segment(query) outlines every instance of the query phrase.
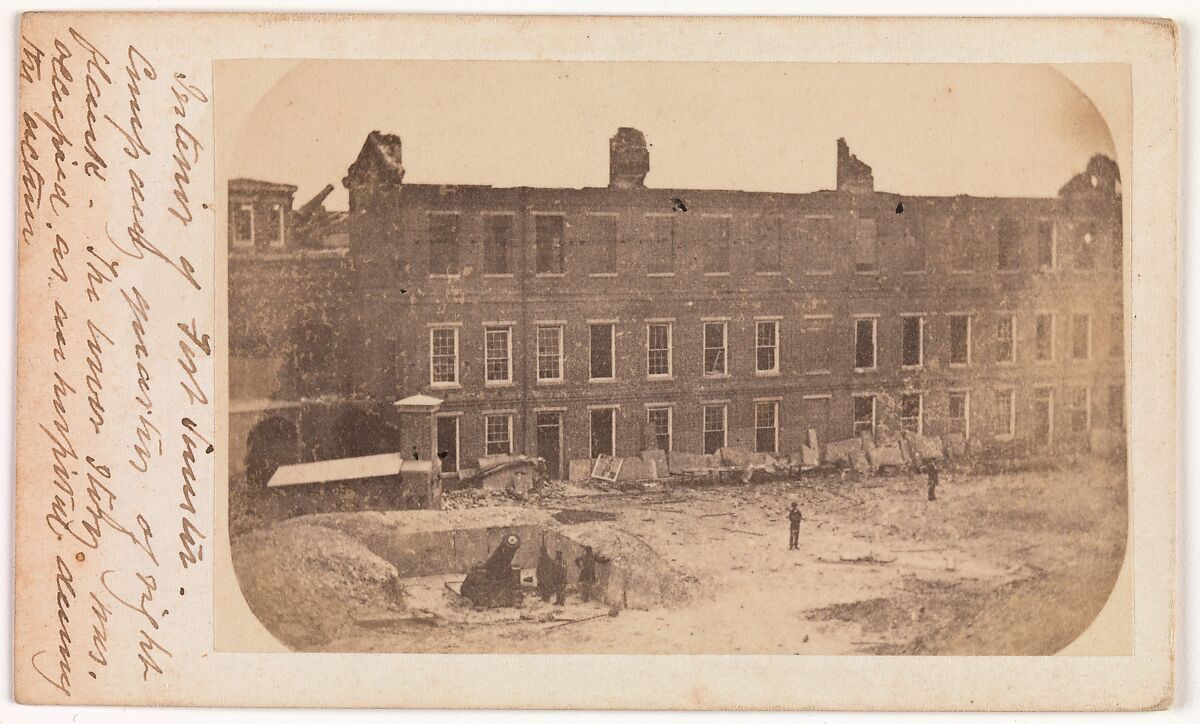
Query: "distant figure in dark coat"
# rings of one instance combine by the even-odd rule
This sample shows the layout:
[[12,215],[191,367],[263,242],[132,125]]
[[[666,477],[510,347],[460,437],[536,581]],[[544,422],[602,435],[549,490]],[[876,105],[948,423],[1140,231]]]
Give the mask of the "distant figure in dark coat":
[[936,489],[939,483],[938,470],[936,464],[933,460],[929,460],[924,467],[924,471],[927,475],[928,495],[928,501],[936,501]]
[[579,579],[579,585],[583,601],[588,602],[594,596],[597,580],[596,563],[604,560],[597,556],[591,546],[585,546],[584,554],[576,558],[576,565],[580,568]]
[[536,570],[536,583],[538,594],[542,601],[548,602],[556,589],[556,569],[554,560],[550,557],[543,539]]
[[793,502],[788,512],[789,526],[789,550],[798,550],[798,544],[800,525],[803,518],[797,503]]
[[565,561],[561,550],[556,552],[553,564],[555,573],[554,578],[555,605],[564,605],[566,597],[567,577],[567,570]]

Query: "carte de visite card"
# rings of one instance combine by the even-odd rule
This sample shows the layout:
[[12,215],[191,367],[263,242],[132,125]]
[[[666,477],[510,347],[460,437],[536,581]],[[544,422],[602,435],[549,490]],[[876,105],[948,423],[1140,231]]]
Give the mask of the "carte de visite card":
[[209,706],[965,710],[1155,709],[1172,704],[1174,660],[1178,156],[1176,26],[1148,19],[653,18],[41,13],[22,17],[18,70],[18,299],[15,692],[21,703]]

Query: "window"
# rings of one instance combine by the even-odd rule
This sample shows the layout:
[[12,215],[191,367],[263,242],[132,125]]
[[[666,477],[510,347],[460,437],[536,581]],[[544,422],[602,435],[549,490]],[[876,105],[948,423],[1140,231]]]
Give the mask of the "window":
[[495,414],[493,415],[485,415],[485,455],[491,455],[512,454],[511,415],[505,414]]
[[994,431],[997,436],[1004,437],[1012,437],[1015,433],[1015,391],[1010,389],[995,390],[994,405]]
[[919,393],[905,393],[900,396],[900,415],[902,430],[918,435],[923,434],[923,395]]
[[817,274],[828,274],[832,272],[834,265],[834,258],[833,219],[829,217],[805,217],[803,228],[803,245],[802,254],[809,264],[808,273]]
[[429,213],[428,218],[430,233],[429,265],[430,275],[455,275],[460,273],[458,242],[458,231],[459,221],[457,213]]
[[1035,352],[1037,361],[1053,361],[1055,344],[1054,325],[1054,314],[1041,313],[1036,316],[1035,327]]
[[1019,269],[1019,246],[1020,238],[1018,224],[1009,217],[1004,216],[999,219],[997,225],[997,268],[1001,271],[1015,271]]
[[781,216],[760,216],[757,221],[757,232],[754,241],[754,270],[759,273],[777,273],[781,271],[783,239],[783,226]]
[[950,241],[951,247],[951,270],[957,272],[969,272],[974,270],[974,242],[972,225],[969,218],[961,216],[955,218],[952,222],[952,232]]
[[590,410],[590,457],[594,459],[602,455],[614,456],[616,433],[615,408],[602,408]]
[[754,407],[755,423],[755,452],[768,453],[773,453],[777,452],[778,436],[778,402],[773,401],[756,402]]
[[231,233],[234,246],[245,247],[254,247],[254,216],[253,207],[249,205],[243,205],[238,208],[234,209],[232,213]]
[[615,353],[615,325],[611,323],[597,323],[589,325],[590,335],[590,370],[589,375],[591,380],[614,379]]
[[282,206],[278,204],[273,204],[268,208],[269,213],[268,218],[262,226],[260,230],[263,239],[267,241],[271,247],[282,247],[285,243],[283,231],[284,213]]
[[535,214],[535,272],[543,274],[561,274],[564,270],[563,262],[564,218],[559,215]]
[[1049,220],[1041,220],[1038,225],[1038,264],[1040,269],[1044,271],[1056,269],[1056,241],[1057,231],[1056,224]]
[[490,327],[485,329],[485,384],[497,384],[510,383],[512,379],[511,328],[507,327]]
[[703,409],[703,420],[704,450],[705,454],[714,454],[726,445],[727,415],[727,406],[723,404],[705,405]]
[[855,226],[855,268],[857,272],[864,273],[878,272],[877,224],[875,219],[858,219]]
[[430,353],[431,361],[431,385],[436,386],[449,386],[458,384],[458,328],[432,328]]
[[1083,433],[1090,429],[1090,388],[1084,387],[1077,387],[1068,389],[1067,413],[1071,431],[1075,433]]
[[590,272],[600,274],[617,274],[617,216],[609,214],[592,216],[595,231],[595,248],[590,255],[592,262],[590,266]]
[[1091,346],[1091,331],[1090,316],[1086,314],[1074,314],[1071,320],[1071,341],[1072,359],[1079,361],[1085,361],[1090,358]]
[[778,339],[778,322],[773,320],[756,322],[756,359],[755,366],[756,374],[762,375],[775,374],[779,372]]
[[1124,386],[1119,384],[1117,385],[1110,385],[1108,393],[1108,417],[1111,424],[1114,429],[1121,429],[1124,425]]
[[652,323],[647,325],[647,374],[651,377],[669,377],[672,373],[672,331],[670,323]]
[[971,360],[971,318],[967,315],[950,315],[950,364],[960,366],[969,365]]
[[536,332],[537,364],[537,381],[561,381],[563,377],[562,361],[563,351],[563,326],[553,325],[555,326],[538,326]]
[[949,391],[948,398],[947,432],[961,434],[965,437],[969,437],[970,427],[970,396],[968,391]]
[[861,318],[855,320],[855,369],[858,371],[876,369],[876,318]]
[[1016,363],[1016,327],[1017,319],[1015,315],[999,315],[996,320],[996,336],[995,359],[996,363]]
[[903,234],[903,271],[913,273],[924,271],[926,267],[925,241],[925,231],[923,219],[916,210],[915,203],[905,207]]
[[832,318],[826,315],[818,316],[805,316],[804,321],[802,352],[804,360],[804,369],[806,374],[827,374],[830,370],[830,363],[829,359],[832,346],[831,339],[833,335]]
[[701,219],[704,231],[703,236],[705,248],[704,272],[708,274],[726,274],[730,271],[731,247],[730,218],[726,216],[706,216]]
[[647,256],[648,261],[647,272],[651,274],[669,274],[674,272],[675,264],[675,220],[673,216],[667,215],[646,215],[647,222],[650,232],[649,240],[650,246]]
[[672,409],[668,407],[652,407],[647,409],[647,424],[652,435],[655,448],[667,452],[671,451],[672,423]]
[[853,415],[852,436],[857,437],[863,434],[869,434],[873,436],[875,431],[875,395],[855,395],[853,399]]
[[1081,269],[1092,269],[1095,265],[1095,258],[1097,242],[1097,233],[1094,224],[1087,224],[1079,229],[1079,235],[1077,247],[1076,266]]
[[921,367],[923,363],[923,340],[924,316],[905,316],[901,318],[902,324],[902,367]]
[[1110,316],[1109,349],[1109,356],[1113,358],[1120,358],[1123,356],[1124,344],[1124,332],[1123,315],[1120,313],[1116,313]]
[[513,216],[505,214],[485,215],[484,264],[484,274],[509,274],[512,270],[510,263],[510,251],[513,229]]
[[705,322],[703,329],[704,359],[704,376],[722,376],[727,374],[727,322]]

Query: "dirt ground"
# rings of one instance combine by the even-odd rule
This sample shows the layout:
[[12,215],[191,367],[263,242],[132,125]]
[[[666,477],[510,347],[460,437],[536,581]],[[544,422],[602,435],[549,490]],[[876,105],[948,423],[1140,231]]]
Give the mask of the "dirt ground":
[[[567,487],[531,503],[550,512],[579,511],[598,513],[653,547],[694,589],[688,601],[672,608],[612,612],[572,595],[562,608],[529,595],[523,608],[474,611],[445,588],[462,575],[401,579],[405,609],[422,615],[376,620],[315,648],[328,651],[561,653],[856,654],[1050,655],[1067,645],[1087,627],[1108,598],[1124,556],[1127,522],[1124,469],[1084,459],[1059,461],[1059,469],[991,474],[944,471],[936,502],[926,500],[925,478],[909,475],[845,480],[835,476],[745,485],[660,488],[636,492],[607,492]],[[786,509],[795,500],[804,514],[799,551],[788,551]],[[588,517],[587,513],[569,513],[561,518]]]

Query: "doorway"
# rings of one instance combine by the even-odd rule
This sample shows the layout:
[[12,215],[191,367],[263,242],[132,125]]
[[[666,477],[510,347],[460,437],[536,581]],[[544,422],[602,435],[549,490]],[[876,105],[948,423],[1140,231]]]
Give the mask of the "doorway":
[[547,476],[552,480],[562,480],[562,413],[557,411],[542,411],[536,413],[537,444],[537,455],[545,461]]
[[437,454],[441,461],[441,474],[457,473],[459,469],[459,428],[457,416],[444,416],[436,418],[437,424]]

